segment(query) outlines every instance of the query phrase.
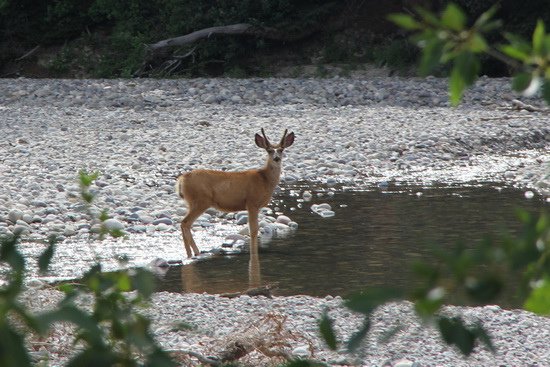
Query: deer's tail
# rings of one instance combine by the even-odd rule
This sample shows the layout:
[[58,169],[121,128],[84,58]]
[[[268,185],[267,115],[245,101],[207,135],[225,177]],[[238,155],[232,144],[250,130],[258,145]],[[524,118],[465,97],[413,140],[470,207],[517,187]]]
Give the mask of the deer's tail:
[[185,199],[184,196],[183,188],[184,182],[184,175],[180,175],[177,179],[176,181],[175,188],[176,193],[183,199]]

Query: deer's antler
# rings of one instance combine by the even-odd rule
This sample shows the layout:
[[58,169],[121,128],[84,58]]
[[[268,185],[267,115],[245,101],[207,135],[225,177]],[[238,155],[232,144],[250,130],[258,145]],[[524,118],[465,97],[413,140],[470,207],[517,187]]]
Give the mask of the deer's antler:
[[265,140],[267,146],[271,145],[267,137],[263,128],[261,128],[261,132]]
[[283,136],[281,140],[280,145],[282,146],[284,145],[284,141],[286,137],[288,130],[289,129],[285,129]]

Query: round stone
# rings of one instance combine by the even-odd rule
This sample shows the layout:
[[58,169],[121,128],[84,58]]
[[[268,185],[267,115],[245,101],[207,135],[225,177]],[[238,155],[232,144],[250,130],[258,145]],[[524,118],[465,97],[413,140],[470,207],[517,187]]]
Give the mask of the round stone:
[[103,223],[105,227],[108,231],[123,230],[125,229],[124,224],[116,219],[111,218],[106,220]]

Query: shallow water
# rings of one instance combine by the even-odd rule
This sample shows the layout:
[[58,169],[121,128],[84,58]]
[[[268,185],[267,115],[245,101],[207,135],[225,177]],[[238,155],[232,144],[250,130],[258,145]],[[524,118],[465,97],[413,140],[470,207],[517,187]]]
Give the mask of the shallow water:
[[[414,260],[433,260],[432,248],[452,248],[459,240],[472,247],[486,235],[495,234],[506,228],[513,231],[519,229],[515,214],[516,207],[537,213],[545,204],[541,197],[526,199],[523,191],[494,185],[445,188],[391,187],[360,192],[346,191],[334,191],[331,197],[326,189],[312,190],[313,196],[311,202],[301,202],[301,187],[286,188],[278,194],[276,202],[281,209],[300,225],[298,230],[286,238],[276,239],[261,247],[258,261],[249,265],[249,255],[217,256],[183,266],[171,266],[163,277],[159,277],[158,290],[177,292],[187,291],[217,293],[242,291],[261,284],[278,283],[277,295],[290,295],[303,294],[316,296],[343,295],[372,286],[389,286],[406,288],[412,286],[410,266]],[[322,218],[310,210],[311,204],[327,202],[337,214],[331,218]],[[502,303],[514,304],[509,298]]]

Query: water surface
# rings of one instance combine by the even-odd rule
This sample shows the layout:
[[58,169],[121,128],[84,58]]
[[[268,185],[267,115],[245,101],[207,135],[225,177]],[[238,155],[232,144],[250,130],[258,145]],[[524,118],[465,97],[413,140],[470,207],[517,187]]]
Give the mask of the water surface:
[[[276,205],[300,225],[298,230],[288,237],[276,239],[260,249],[258,262],[250,273],[248,254],[233,256],[217,256],[188,265],[171,267],[158,284],[158,289],[176,292],[186,291],[216,293],[243,291],[252,285],[278,282],[277,296],[303,294],[315,296],[344,295],[372,286],[412,287],[410,266],[414,260],[433,261],[432,247],[452,249],[459,240],[471,248],[486,235],[496,235],[504,229],[517,231],[519,227],[515,212],[518,207],[537,213],[545,204],[539,196],[526,200],[524,191],[492,185],[479,186],[442,188],[391,187],[360,192],[336,191],[329,197],[327,189],[312,190],[313,196],[311,202],[301,202],[302,187],[285,188],[277,196]],[[322,218],[310,210],[311,204],[328,202],[337,214],[331,218]]]

